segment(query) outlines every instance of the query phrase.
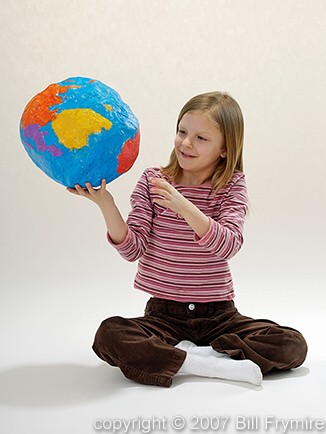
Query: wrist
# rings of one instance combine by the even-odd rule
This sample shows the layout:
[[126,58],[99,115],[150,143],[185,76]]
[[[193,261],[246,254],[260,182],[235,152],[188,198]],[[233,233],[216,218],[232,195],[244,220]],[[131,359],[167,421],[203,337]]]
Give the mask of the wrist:
[[112,196],[110,195],[108,195],[104,197],[99,201],[98,200],[97,204],[100,208],[103,211],[114,208],[116,207],[115,202]]
[[206,235],[210,227],[211,222],[210,218],[206,215],[198,208],[191,202],[184,208],[184,209],[181,215],[186,220],[189,225],[194,231],[199,238],[201,238]]

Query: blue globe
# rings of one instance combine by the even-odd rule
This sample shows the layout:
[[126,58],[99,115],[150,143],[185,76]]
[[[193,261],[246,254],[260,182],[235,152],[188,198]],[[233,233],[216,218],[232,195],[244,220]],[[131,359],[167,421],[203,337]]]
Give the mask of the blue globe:
[[33,97],[25,107],[20,122],[20,136],[24,147],[32,161],[47,175],[54,180],[67,187],[73,187],[76,183],[84,187],[87,181],[95,187],[100,185],[103,178],[109,183],[130,169],[138,156],[139,150],[140,135],[139,122],[128,105],[124,102],[116,91],[98,80],[82,77],[73,77],[60,82],[51,84],[44,90]]

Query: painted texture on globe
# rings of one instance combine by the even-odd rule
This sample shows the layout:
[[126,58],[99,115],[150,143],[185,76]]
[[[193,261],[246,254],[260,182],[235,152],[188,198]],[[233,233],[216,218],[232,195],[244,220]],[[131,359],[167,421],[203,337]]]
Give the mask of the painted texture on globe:
[[115,90],[97,80],[81,77],[73,77],[58,83],[51,84],[44,90],[33,97],[25,108],[20,121],[20,132],[21,140],[29,156],[36,165],[51,178],[65,186],[73,187],[76,183],[85,186],[85,182],[89,182],[94,186],[99,186],[103,178],[110,182],[130,169],[138,156],[140,139],[139,122],[127,104],[123,101]]

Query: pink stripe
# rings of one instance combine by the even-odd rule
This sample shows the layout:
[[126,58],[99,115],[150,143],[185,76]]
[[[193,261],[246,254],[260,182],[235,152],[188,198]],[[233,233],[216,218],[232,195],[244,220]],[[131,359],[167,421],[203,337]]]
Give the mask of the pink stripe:
[[183,195],[205,213],[212,221],[208,232],[203,238],[199,239],[185,221],[172,211],[153,202],[153,196],[150,192],[148,178],[154,176],[162,176],[159,169],[147,169],[143,174],[131,197],[132,210],[129,215],[127,222],[129,230],[126,240],[121,244],[115,247],[123,257],[129,261],[139,260],[138,271],[135,280],[135,288],[140,289],[158,297],[176,300],[192,300],[198,302],[220,300],[231,300],[234,296],[232,279],[228,264],[228,260],[237,253],[243,242],[242,232],[247,205],[246,187],[243,173],[237,172],[230,183],[216,195],[208,184],[201,186],[175,186]]

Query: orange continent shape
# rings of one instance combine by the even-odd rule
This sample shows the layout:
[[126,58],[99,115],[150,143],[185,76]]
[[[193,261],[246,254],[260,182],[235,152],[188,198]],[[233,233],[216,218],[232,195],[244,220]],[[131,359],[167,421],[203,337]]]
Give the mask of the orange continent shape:
[[139,152],[140,132],[139,128],[134,138],[133,138],[126,141],[123,146],[121,152],[118,157],[118,166],[117,171],[120,175],[126,172],[131,168],[137,157]]
[[70,88],[57,84],[50,84],[45,90],[34,96],[26,106],[24,112],[22,116],[22,129],[29,125],[36,124],[40,126],[44,126],[49,122],[54,120],[56,117],[56,111],[51,111],[49,107],[62,103],[62,98],[58,95],[66,92]]

